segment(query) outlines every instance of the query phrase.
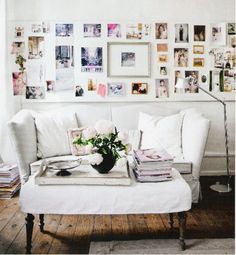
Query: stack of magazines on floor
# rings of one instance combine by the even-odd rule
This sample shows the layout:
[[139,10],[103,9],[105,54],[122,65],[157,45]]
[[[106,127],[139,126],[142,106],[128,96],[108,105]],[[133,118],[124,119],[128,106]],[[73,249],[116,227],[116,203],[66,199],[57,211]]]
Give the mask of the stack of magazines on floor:
[[172,176],[171,174],[173,161],[173,157],[170,155],[164,150],[151,149],[143,150],[139,149],[141,150],[134,150],[134,155],[133,153],[134,161],[134,167],[133,171],[136,178],[138,182],[159,182],[168,181],[172,180]]
[[18,168],[16,164],[10,164],[0,163],[0,199],[4,198],[5,199],[13,197],[16,192],[20,189],[20,180]]

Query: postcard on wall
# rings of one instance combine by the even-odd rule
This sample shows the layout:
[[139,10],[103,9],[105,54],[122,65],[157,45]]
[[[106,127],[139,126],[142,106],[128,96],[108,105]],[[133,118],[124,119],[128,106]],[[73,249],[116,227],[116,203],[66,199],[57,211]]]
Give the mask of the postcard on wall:
[[44,54],[44,37],[40,36],[31,36],[29,37],[28,38],[28,58],[31,59],[38,59],[43,58]]
[[167,52],[168,50],[168,44],[164,43],[160,43],[162,44],[157,44],[157,52]]
[[14,97],[15,96],[20,95],[25,95],[26,90],[27,80],[27,79],[25,71],[24,73],[20,72],[13,72],[12,75],[13,92]]
[[210,31],[210,41],[212,45],[217,45],[222,46],[226,45],[226,24],[224,23],[220,23],[216,24],[211,24]]
[[42,23],[33,23],[35,24],[31,24],[31,32],[34,33],[41,33],[42,31]]
[[168,61],[168,54],[158,54],[158,62],[161,63],[167,63]]
[[113,24],[107,24],[107,36],[110,38],[120,38],[121,36],[121,26],[120,24],[116,24],[112,23]]
[[[176,85],[179,78],[183,78],[183,76],[181,70],[175,70],[175,74],[174,72],[175,76],[174,78],[175,80],[175,85]],[[174,88],[174,93],[182,93],[188,91],[186,89],[182,90],[184,89],[180,89]]]
[[187,67],[188,65],[188,48],[174,48],[174,63],[175,67]]
[[50,33],[50,22],[44,21],[42,23],[42,29],[43,33]]
[[133,82],[132,85],[132,91],[131,89],[132,94],[139,95],[147,95],[148,93],[148,83],[137,82]]
[[155,38],[158,39],[168,39],[168,24],[166,23],[156,23],[155,26]]
[[60,69],[56,69],[56,77],[55,88],[55,92],[65,90],[73,90],[75,82],[74,81],[74,68],[70,68],[64,69],[66,68],[62,68]]
[[80,85],[75,85],[75,97],[80,97],[84,96],[84,90],[82,86]]
[[160,75],[167,75],[167,67],[165,66],[160,66]]
[[27,86],[26,89],[26,99],[45,99],[45,87],[41,86]]
[[223,68],[224,66],[224,56],[225,52],[224,48],[212,48],[209,53],[210,57],[211,55],[212,61],[212,66],[213,64],[215,68]]
[[26,64],[27,76],[27,85],[30,86],[41,85],[44,81],[45,83],[45,67],[43,63],[39,62],[36,62],[32,63],[28,63]]
[[150,37],[151,29],[151,24],[145,23],[146,24],[141,23],[137,23],[135,24],[127,24],[126,29],[126,39],[148,39]]
[[15,26],[15,38],[23,38],[24,36],[24,27],[22,26]]
[[236,23],[228,23],[227,26],[227,34],[230,35],[236,35]]
[[101,37],[101,24],[84,24],[83,27],[84,32],[84,36],[85,38],[88,37],[95,37],[93,38]]
[[81,71],[84,72],[96,72],[98,73],[103,71],[103,51],[102,47],[81,47]]
[[193,45],[193,54],[204,54],[204,45]]
[[25,48],[25,43],[23,42],[12,42],[11,54],[18,54],[16,55],[20,54],[24,54]]
[[88,79],[87,84],[87,90],[90,91],[96,91],[97,89],[97,80],[95,79]]
[[57,47],[56,45],[55,51],[56,65],[56,69],[73,68],[74,66],[74,46],[64,45],[58,45]]
[[56,24],[55,27],[55,32],[57,37],[73,37],[73,24]]
[[199,85],[199,72],[197,71],[185,71],[185,77],[188,81],[189,88],[185,91],[188,93],[198,93],[199,89],[198,89],[197,85]]
[[188,43],[189,41],[189,35],[188,28],[188,24],[175,24],[175,43]]
[[51,93],[54,92],[55,88],[55,81],[53,80],[46,80],[46,89],[47,93]]
[[204,67],[204,58],[193,58],[193,66],[196,67]]
[[165,98],[169,97],[168,86],[168,79],[156,79],[156,97],[159,98]]
[[124,83],[118,82],[111,82],[113,83],[108,83],[108,96],[124,96],[125,94],[125,88]]
[[206,29],[205,25],[194,25],[194,41],[205,41],[205,40],[206,34],[205,36]]

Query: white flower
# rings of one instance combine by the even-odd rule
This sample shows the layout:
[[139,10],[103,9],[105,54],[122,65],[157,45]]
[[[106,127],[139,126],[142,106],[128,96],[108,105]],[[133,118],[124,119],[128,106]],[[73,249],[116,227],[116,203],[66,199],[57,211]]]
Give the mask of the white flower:
[[132,145],[130,144],[127,144],[126,143],[125,148],[126,146],[125,151],[127,155],[132,149]]
[[85,146],[84,147],[84,153],[87,154],[91,154],[93,146],[91,145],[93,144],[89,144]]
[[111,121],[107,120],[100,120],[96,122],[95,127],[96,130],[98,134],[103,135],[108,135],[112,133],[114,133],[115,127],[113,123]]
[[82,131],[83,137],[87,140],[94,138],[96,135],[97,134],[95,128],[93,127],[89,127],[87,128]]
[[121,158],[119,158],[116,163],[117,167],[121,168],[125,166],[127,163],[127,159],[123,157]]
[[127,144],[128,142],[128,136],[127,132],[121,132],[123,131],[119,132],[117,137],[119,141],[120,140],[123,144]]
[[103,160],[103,158],[101,154],[97,153],[93,154],[90,154],[87,158],[87,159],[91,165],[99,165]]

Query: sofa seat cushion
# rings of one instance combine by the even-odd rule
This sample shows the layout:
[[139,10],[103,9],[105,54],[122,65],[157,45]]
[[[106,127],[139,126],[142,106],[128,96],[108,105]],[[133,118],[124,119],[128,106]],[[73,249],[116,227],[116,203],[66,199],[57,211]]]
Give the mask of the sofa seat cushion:
[[27,182],[22,186],[20,196],[21,210],[26,213],[39,214],[45,213],[46,214],[125,214],[160,213],[165,213],[187,211],[191,208],[192,199],[191,195],[191,191],[188,185],[180,175],[177,170],[173,169],[172,173],[173,181],[157,183],[137,183],[132,174],[132,184],[129,186],[108,186],[86,185],[36,185],[35,182],[34,176],[31,176]]

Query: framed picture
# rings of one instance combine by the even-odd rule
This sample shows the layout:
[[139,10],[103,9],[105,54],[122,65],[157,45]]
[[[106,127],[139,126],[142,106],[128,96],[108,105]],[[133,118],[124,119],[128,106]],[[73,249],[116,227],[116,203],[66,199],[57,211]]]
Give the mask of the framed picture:
[[133,43],[119,42],[111,42],[107,44],[108,63],[107,70],[109,77],[150,77],[150,43],[142,42]]
[[189,42],[188,25],[189,24],[175,24],[175,43],[187,43]]
[[174,48],[174,63],[175,67],[187,67],[188,65],[188,48]]
[[205,41],[205,32],[206,28],[205,25],[194,25],[194,41]]
[[168,39],[168,24],[166,23],[156,23],[155,26],[155,35],[156,39]]
[[224,23],[219,23],[215,24],[211,24],[211,30],[210,38],[211,44],[220,46],[224,46],[226,43],[226,24]]
[[193,66],[196,67],[204,67],[204,58],[194,58],[193,61]]
[[168,88],[168,79],[156,79],[156,98],[165,98],[169,97]]
[[204,54],[204,46],[202,45],[193,45],[193,54]]
[[132,83],[132,91],[131,89],[132,94],[139,95],[145,94],[145,96],[148,92],[148,83],[137,82],[133,82],[135,83]]
[[113,83],[108,83],[108,96],[124,96],[125,94],[125,90],[124,83],[118,82],[111,82]]
[[166,54],[162,54],[158,55],[158,62],[163,63],[167,63],[168,61],[168,55]]

